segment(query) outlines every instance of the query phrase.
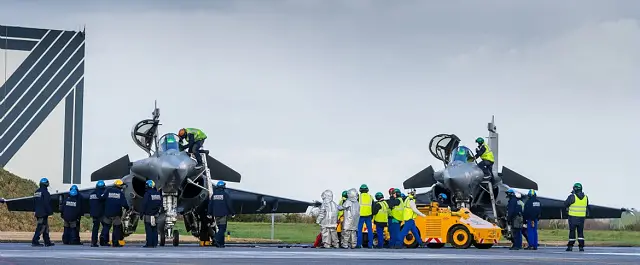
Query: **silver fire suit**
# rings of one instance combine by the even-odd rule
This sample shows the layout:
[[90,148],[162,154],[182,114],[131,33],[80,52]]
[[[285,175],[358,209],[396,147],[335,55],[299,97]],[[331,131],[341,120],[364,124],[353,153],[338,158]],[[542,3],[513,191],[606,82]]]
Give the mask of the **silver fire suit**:
[[338,244],[338,238],[336,229],[338,220],[338,208],[337,204],[333,200],[333,194],[331,190],[326,190],[321,194],[322,202],[316,221],[321,227],[322,241],[325,248],[333,247],[335,248],[339,247]]
[[351,245],[351,248],[355,248],[357,244],[357,235],[358,223],[360,215],[360,207],[358,201],[358,193],[356,189],[352,188],[353,189],[348,190],[348,195],[347,199],[339,209],[340,210],[344,210],[344,218],[342,226],[342,247],[347,248]]

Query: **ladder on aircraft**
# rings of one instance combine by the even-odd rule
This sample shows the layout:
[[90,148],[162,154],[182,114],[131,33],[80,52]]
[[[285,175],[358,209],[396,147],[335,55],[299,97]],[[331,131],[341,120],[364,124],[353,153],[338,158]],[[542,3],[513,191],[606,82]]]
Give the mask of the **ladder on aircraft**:
[[492,209],[495,220],[497,221],[498,219],[496,208],[496,201],[493,190],[493,186],[490,180],[485,180],[481,182],[481,184],[485,184],[488,189],[485,189],[482,185],[481,187],[486,190],[489,194],[491,201]]

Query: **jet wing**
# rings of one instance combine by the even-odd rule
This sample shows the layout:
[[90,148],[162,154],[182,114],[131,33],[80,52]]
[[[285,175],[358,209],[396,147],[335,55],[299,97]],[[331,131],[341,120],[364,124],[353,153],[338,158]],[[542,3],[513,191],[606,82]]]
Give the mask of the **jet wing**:
[[[5,205],[6,203],[8,211],[29,212],[35,212],[35,200],[33,195],[28,197],[17,198],[5,200]],[[69,192],[67,190],[66,192],[56,193],[51,194],[51,206],[54,212],[60,212],[60,204],[63,200],[69,196]],[[91,193],[96,189],[94,188],[89,189],[79,190],[79,195],[82,196],[83,206],[83,214],[89,213],[89,197]]]
[[310,205],[314,207],[315,203],[301,201],[285,198],[245,191],[231,188],[225,188],[232,200],[234,210],[236,214],[276,213],[305,213]]
[[[568,215],[565,207],[564,206],[564,200],[560,200],[556,199],[548,198],[537,196],[538,200],[541,202],[542,208],[541,219],[567,219]],[[615,208],[595,205],[591,204],[590,207],[590,215],[586,218],[596,219],[621,218],[622,213],[627,210],[623,208]]]

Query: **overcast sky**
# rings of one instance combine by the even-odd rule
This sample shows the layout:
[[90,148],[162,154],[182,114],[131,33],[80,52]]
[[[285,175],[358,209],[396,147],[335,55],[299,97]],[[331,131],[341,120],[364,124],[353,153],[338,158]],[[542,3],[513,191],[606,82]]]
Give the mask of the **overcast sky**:
[[582,182],[592,204],[612,206],[640,206],[640,177],[637,169],[640,144],[640,1],[447,1],[306,1],[171,1],[135,1],[106,1],[20,1],[0,0],[0,24],[75,30],[86,24],[85,106],[83,174],[86,179],[96,169],[128,153],[135,159],[146,155],[131,142],[130,129],[139,120],[149,117],[156,98],[161,109],[162,132],[176,132],[181,127],[201,127],[209,136],[205,145],[212,155],[243,174],[242,183],[230,187],[306,200],[319,200],[324,188],[338,192],[367,183],[373,193],[401,186],[403,181],[432,163],[437,170],[443,165],[428,152],[429,139],[439,133],[454,133],[473,149],[475,137],[487,135],[486,125],[494,114],[500,136],[500,163],[538,182],[541,196],[565,199],[574,182]]

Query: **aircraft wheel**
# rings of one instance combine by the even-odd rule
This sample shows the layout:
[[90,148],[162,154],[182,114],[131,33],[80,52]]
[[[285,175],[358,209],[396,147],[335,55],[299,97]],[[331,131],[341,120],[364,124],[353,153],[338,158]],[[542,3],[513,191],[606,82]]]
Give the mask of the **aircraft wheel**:
[[173,233],[173,246],[178,246],[179,244],[179,232],[178,230],[174,230]]
[[159,247],[160,246],[165,246],[166,238],[166,233],[163,228],[160,233]]
[[418,242],[416,238],[415,238],[411,232],[405,236],[404,241],[403,239],[403,244],[408,248],[415,248],[418,246]]
[[476,242],[474,242],[473,245],[478,249],[487,249],[491,248],[494,244],[480,244]]
[[474,241],[473,236],[465,226],[461,225],[456,225],[449,231],[448,236],[448,242],[455,248],[461,249],[465,249],[469,248]]

